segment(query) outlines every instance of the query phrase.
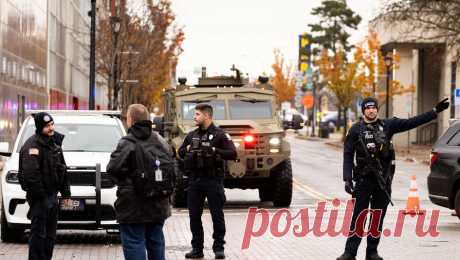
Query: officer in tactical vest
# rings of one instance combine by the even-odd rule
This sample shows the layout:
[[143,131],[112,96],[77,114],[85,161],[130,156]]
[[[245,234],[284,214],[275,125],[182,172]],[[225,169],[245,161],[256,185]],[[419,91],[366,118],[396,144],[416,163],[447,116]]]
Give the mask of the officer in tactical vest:
[[[370,204],[372,210],[381,210],[380,220],[377,236],[367,235],[367,241],[366,260],[379,260],[383,259],[377,252],[383,221],[387,207],[391,200],[391,185],[395,169],[395,153],[391,139],[394,135],[417,127],[436,119],[438,114],[450,106],[447,98],[438,103],[433,110],[408,119],[391,118],[382,120],[378,119],[378,101],[374,98],[365,98],[361,105],[363,118],[352,126],[346,137],[344,148],[343,179],[345,183],[345,191],[355,199],[355,205],[352,217],[349,236],[346,242],[345,251],[337,260],[354,260],[363,234],[359,235],[364,223],[357,223],[359,214],[368,209]],[[353,163],[356,154],[356,167]],[[378,225],[372,221],[368,224]]]
[[213,222],[213,238],[214,240],[213,249],[216,259],[225,259],[224,248],[225,224],[223,207],[226,200],[224,192],[223,180],[224,174],[224,160],[235,160],[237,155],[235,147],[229,135],[219,128],[214,125],[212,120],[213,110],[211,106],[206,104],[200,104],[195,107],[195,114],[194,119],[197,129],[189,133],[185,139],[178,152],[180,157],[184,159],[184,166],[185,172],[189,177],[188,193],[187,202],[189,211],[191,232],[192,232],[192,251],[185,255],[186,258],[203,258],[204,234],[201,219],[205,199],[207,198]]

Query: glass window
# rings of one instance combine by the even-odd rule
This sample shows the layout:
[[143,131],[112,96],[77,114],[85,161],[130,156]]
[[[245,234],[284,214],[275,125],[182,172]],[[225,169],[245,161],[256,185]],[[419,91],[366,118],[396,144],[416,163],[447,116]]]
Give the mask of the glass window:
[[2,73],[6,74],[7,72],[7,59],[8,58],[4,57],[2,59]]
[[243,100],[229,100],[230,119],[267,119],[272,118],[272,103],[268,100],[247,100],[249,101]]
[[457,131],[453,137],[452,136],[450,140],[449,140],[447,144],[450,146],[460,146],[460,131]]
[[[65,135],[62,148],[63,148],[64,152],[73,152],[71,151],[80,152],[110,152],[114,151],[118,142],[122,138],[122,133],[117,125],[102,125],[80,124],[56,124],[55,130]],[[18,147],[18,152],[28,138],[34,134],[35,130],[35,125],[28,125],[22,137]]]
[[[224,120],[225,118],[225,102],[222,100],[212,100],[214,101],[206,102],[202,102],[199,104],[208,104],[212,106],[213,108],[213,119],[220,120]],[[185,101],[183,102],[182,103],[182,108],[183,118],[187,120],[192,120],[194,116],[195,112],[195,106],[199,103],[195,101]]]

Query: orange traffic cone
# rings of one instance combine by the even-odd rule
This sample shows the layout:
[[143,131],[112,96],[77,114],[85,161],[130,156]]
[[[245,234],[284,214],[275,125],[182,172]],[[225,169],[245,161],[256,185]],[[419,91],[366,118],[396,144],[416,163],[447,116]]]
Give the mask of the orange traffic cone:
[[404,214],[408,214],[415,215],[423,214],[423,212],[420,208],[420,200],[417,186],[416,181],[416,177],[414,174],[411,178],[409,193],[405,211]]

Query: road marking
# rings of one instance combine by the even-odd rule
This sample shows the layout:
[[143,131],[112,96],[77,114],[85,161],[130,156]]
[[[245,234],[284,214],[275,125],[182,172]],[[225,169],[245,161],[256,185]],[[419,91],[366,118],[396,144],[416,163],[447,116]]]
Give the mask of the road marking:
[[330,197],[304,184],[303,184],[295,178],[293,178],[293,184],[299,189],[309,195],[315,198],[320,200],[331,201],[334,199]]

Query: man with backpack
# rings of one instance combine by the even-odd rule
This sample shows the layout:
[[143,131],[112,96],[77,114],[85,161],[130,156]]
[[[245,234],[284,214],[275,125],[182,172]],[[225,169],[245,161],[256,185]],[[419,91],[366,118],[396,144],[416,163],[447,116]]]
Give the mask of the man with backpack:
[[118,189],[115,205],[116,217],[119,224],[124,256],[126,260],[141,260],[146,259],[146,250],[148,259],[165,260],[165,241],[163,231],[164,222],[171,214],[169,198],[174,188],[174,163],[171,149],[161,136],[152,131],[152,123],[149,119],[149,113],[146,107],[140,104],[134,104],[129,106],[127,114],[128,135],[120,140],[116,149],[111,155],[110,161],[107,167],[107,172],[117,180]]

